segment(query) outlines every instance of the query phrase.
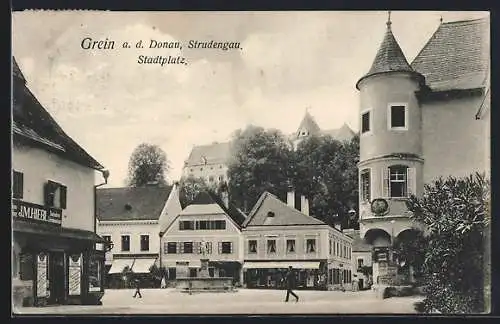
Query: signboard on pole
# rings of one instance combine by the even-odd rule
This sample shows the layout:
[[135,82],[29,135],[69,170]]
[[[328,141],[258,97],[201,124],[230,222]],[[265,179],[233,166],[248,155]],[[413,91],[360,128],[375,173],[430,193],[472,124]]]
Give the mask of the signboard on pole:
[[47,267],[48,261],[47,263],[48,256],[44,253],[42,252],[37,255],[37,297],[47,297]]
[[80,254],[70,255],[69,262],[69,295],[81,295],[81,282],[82,260],[82,255]]

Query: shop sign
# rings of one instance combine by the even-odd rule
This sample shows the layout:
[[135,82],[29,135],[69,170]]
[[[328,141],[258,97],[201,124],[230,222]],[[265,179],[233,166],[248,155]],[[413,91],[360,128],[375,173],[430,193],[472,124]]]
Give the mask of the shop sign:
[[47,222],[55,224],[61,225],[62,221],[62,211],[61,209],[44,206],[27,202],[20,200],[12,200],[12,216],[17,217],[28,220]]
[[82,254],[77,254],[75,255],[71,255],[69,259],[69,295],[80,295],[81,289],[81,276]]
[[48,256],[44,253],[43,252],[37,255],[37,297],[47,297],[47,263]]

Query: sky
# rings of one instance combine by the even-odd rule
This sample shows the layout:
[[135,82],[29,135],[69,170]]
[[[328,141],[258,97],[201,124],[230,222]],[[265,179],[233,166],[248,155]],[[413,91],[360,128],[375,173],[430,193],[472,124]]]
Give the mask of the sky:
[[[12,51],[27,81],[27,86],[65,131],[73,139],[110,171],[108,187],[124,187],[130,155],[138,144],[147,143],[159,145],[167,154],[171,168],[166,177],[172,181],[180,177],[183,164],[193,146],[229,140],[234,131],[249,124],[278,129],[287,134],[295,132],[307,108],[323,130],[337,128],[345,124],[358,131],[358,94],[354,83],[369,70],[384,35],[388,13],[384,11],[188,12],[31,11],[13,12],[12,25]],[[444,22],[478,18],[489,15],[483,12],[392,11],[391,17],[393,33],[410,63],[437,29],[441,16]],[[240,42],[238,50],[187,49],[188,40]],[[138,64],[138,55],[185,57],[187,65]],[[94,40],[115,40],[115,50],[86,50],[81,47],[81,40],[88,37]],[[161,41],[181,41],[182,49],[148,49],[150,39]],[[139,50],[132,45],[141,39],[146,47]],[[120,46],[125,41],[131,42],[132,48],[126,50]]]

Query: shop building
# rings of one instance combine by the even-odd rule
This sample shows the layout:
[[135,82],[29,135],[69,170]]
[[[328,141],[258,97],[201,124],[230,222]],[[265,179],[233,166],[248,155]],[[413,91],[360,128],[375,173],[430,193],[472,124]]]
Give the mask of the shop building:
[[165,230],[161,240],[161,264],[167,270],[168,276],[167,280],[170,285],[175,285],[176,278],[199,277],[201,266],[201,259],[208,259],[208,269],[210,277],[232,277],[235,284],[241,281],[242,248],[241,226],[246,217],[240,210],[229,204],[227,192],[222,192],[222,197],[206,192],[201,192],[194,201],[183,209]]
[[156,279],[151,276],[150,269],[153,264],[159,264],[158,258],[160,247],[160,234],[161,226],[170,215],[180,212],[180,204],[177,199],[178,209],[174,210],[177,185],[165,187],[152,185],[144,187],[107,188],[97,190],[98,212],[98,233],[105,240],[110,243],[112,247],[106,254],[106,286],[114,288],[123,288],[128,287],[128,282],[122,278],[126,267],[136,276],[141,277],[144,287],[154,287],[159,284]]
[[298,289],[350,289],[353,270],[351,257],[352,247],[352,239],[340,231],[309,215],[308,204],[305,198],[301,198],[302,211],[296,210],[295,193],[291,189],[286,203],[281,201],[275,196],[268,192],[263,193],[244,222],[243,227],[244,283],[247,288],[283,288],[283,279],[289,266],[294,268],[298,276]]
[[99,163],[65,133],[26,86],[26,81],[14,58],[13,61],[12,184],[12,274],[14,306],[39,306],[61,304],[98,304],[104,293],[103,282],[105,243],[95,232],[95,190],[96,173],[106,178],[109,174]]
[[[391,277],[389,273],[397,273],[397,263],[389,248],[398,240],[412,240],[418,231],[424,230],[417,224],[411,222],[405,201],[410,194],[421,195],[426,184],[441,176],[467,176],[475,172],[490,172],[490,149],[490,103],[489,18],[452,22],[441,22],[433,35],[410,65],[392,33],[392,24],[389,18],[383,40],[368,73],[357,82],[356,87],[360,93],[360,147],[359,178],[360,237],[377,250],[373,271],[374,281],[379,281],[379,277]],[[410,266],[406,277],[412,281]]]

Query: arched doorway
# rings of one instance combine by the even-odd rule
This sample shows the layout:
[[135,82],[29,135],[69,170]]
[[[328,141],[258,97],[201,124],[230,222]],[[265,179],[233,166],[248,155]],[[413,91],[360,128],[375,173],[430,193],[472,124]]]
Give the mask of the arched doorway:
[[386,230],[375,228],[371,229],[370,229],[365,233],[364,240],[363,238],[364,243],[368,244],[374,247],[389,247],[391,244],[391,238],[390,234],[385,231]]
[[394,241],[394,248],[397,253],[398,263],[398,274],[402,275],[402,277],[411,282],[414,282],[420,278],[420,274],[425,256],[425,248],[426,242],[424,234],[421,230],[414,228],[409,228],[398,233]]

